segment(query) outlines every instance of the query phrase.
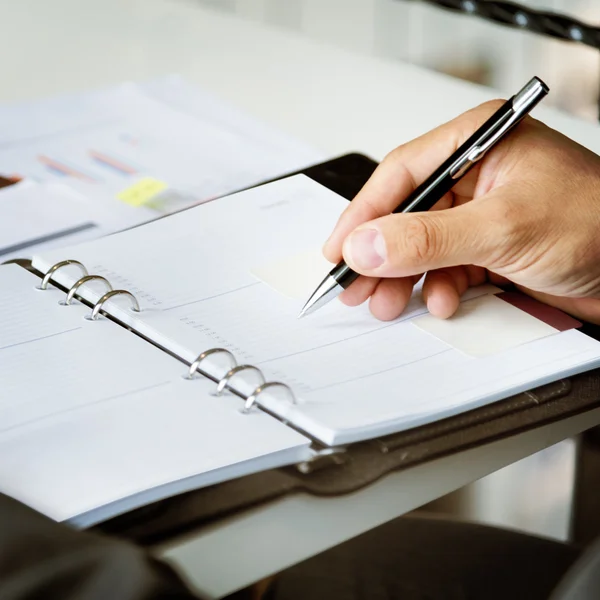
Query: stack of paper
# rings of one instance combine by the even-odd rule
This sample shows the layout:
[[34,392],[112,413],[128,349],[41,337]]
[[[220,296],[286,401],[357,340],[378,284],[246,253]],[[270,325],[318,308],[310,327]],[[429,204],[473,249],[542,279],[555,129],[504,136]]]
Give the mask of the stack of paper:
[[[20,251],[20,257],[30,257],[29,250],[49,237],[57,245],[64,234],[81,233],[91,237],[126,228],[302,168],[323,158],[317,152],[248,117],[177,76],[141,85],[128,83],[109,89],[21,104],[0,106],[0,174],[35,184],[35,188],[23,186],[18,193],[5,192],[0,210],[3,226],[0,230],[0,260]],[[49,184],[62,186],[62,191],[46,189]],[[75,192],[80,201],[74,203]]]

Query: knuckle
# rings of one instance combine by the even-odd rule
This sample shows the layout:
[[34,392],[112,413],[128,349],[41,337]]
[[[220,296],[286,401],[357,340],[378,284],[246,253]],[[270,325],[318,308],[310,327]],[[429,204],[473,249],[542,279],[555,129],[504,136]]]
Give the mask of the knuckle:
[[441,234],[434,218],[425,218],[419,215],[415,215],[408,219],[402,235],[397,240],[398,247],[397,250],[399,256],[404,258],[408,262],[412,264],[419,264],[431,258],[438,251],[441,240]]
[[405,151],[405,144],[401,144],[386,154],[381,163],[387,165],[399,163]]
[[504,104],[504,101],[499,99],[493,99],[485,102],[469,110],[457,118],[464,121],[466,131],[472,132],[478,127]]

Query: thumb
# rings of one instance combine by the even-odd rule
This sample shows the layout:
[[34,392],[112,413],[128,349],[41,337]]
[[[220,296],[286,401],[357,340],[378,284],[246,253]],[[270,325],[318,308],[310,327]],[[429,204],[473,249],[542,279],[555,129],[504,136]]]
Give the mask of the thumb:
[[355,229],[346,239],[343,246],[343,255],[346,262],[356,273],[374,277],[403,277],[421,274],[434,269],[471,264],[490,267],[495,251],[501,250],[510,236],[503,237],[500,233],[504,228],[498,226],[488,207],[494,203],[490,197],[486,202],[475,201],[445,210],[406,214],[393,214],[366,223]]

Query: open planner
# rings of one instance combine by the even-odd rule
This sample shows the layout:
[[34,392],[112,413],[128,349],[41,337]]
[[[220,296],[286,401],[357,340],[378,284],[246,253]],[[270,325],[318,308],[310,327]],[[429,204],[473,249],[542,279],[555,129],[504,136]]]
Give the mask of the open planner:
[[403,315],[385,323],[372,317],[366,305],[349,309],[336,300],[310,317],[296,318],[307,296],[330,268],[319,251],[348,201],[300,174],[204,204],[118,234],[34,256],[29,269],[17,263],[0,265],[0,490],[59,520],[86,527],[166,497],[254,473],[310,460],[315,454],[437,421],[495,402],[511,395],[600,365],[600,343],[579,331],[576,320],[525,297],[489,286],[471,289],[464,295],[457,316],[443,322],[428,315],[417,289]]

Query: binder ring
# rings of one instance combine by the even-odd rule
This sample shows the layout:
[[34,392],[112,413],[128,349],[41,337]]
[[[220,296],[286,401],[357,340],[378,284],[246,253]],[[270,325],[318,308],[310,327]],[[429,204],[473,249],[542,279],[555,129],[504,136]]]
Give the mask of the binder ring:
[[84,275],[87,276],[88,272],[85,266],[80,262],[76,260],[70,259],[56,263],[46,272],[38,289],[42,290],[46,290],[49,282],[54,274],[60,269],[66,266],[71,265],[75,265],[79,267]]
[[111,290],[103,295],[93,307],[91,315],[87,318],[90,320],[96,320],[104,303],[113,297],[119,295],[126,295],[131,299],[132,303],[132,310],[136,312],[140,312],[140,309],[138,301],[132,293],[126,290]]
[[255,366],[246,364],[247,365],[240,365],[236,366],[229,371],[218,383],[216,389],[214,393],[215,396],[221,396],[223,393],[229,381],[238,373],[245,370],[253,370],[259,375],[260,379],[260,385],[265,385],[265,379],[263,374],[261,370]]
[[232,368],[237,366],[237,362],[233,354],[228,350],[224,348],[212,348],[200,354],[190,365],[188,373],[185,377],[187,379],[192,379],[199,366],[204,359],[211,355],[221,353],[225,354],[229,356]]
[[296,404],[296,400],[294,395],[291,389],[288,385],[281,382],[275,382],[269,382],[262,384],[256,388],[252,394],[248,396],[245,402],[244,408],[242,410],[243,413],[249,413],[250,409],[255,405],[258,398],[263,391],[269,388],[276,387],[282,387],[286,389],[292,403],[292,404]]
[[79,287],[88,282],[94,280],[101,280],[105,282],[109,292],[113,290],[112,286],[109,281],[105,278],[101,276],[97,275],[86,275],[78,280],[68,291],[64,305],[70,305]]

